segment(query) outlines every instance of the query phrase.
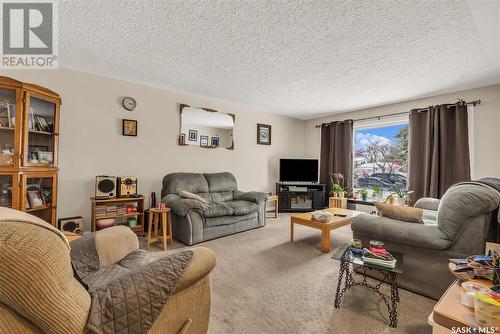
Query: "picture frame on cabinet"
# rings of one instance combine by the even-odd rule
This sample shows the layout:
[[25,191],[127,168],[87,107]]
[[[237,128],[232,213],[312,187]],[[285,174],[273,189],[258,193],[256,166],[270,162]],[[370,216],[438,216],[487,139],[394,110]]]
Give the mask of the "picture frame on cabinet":
[[39,162],[47,164],[51,164],[53,161],[53,152],[45,151],[38,151],[37,153],[37,157]]
[[34,115],[35,125],[35,129],[39,131],[47,132],[51,132],[51,127],[49,126],[49,122],[47,118],[45,116],[36,114]]
[[36,208],[40,207],[45,206],[45,200],[43,195],[42,194],[41,190],[27,190],[27,194],[30,208]]
[[9,128],[13,127],[11,124],[11,115],[9,107],[9,104],[6,102],[4,102],[3,105],[0,105],[0,127],[5,128]]

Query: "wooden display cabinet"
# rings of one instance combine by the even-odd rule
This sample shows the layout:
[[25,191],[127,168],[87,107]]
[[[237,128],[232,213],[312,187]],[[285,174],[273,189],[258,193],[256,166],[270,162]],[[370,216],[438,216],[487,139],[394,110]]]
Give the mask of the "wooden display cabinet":
[[19,199],[19,184],[18,173],[14,172],[0,172],[0,207],[14,208],[17,209],[19,205],[18,203]]
[[[29,212],[56,226],[58,160],[59,118],[61,99],[57,93],[38,85],[21,82],[11,78],[0,76],[0,206],[9,207],[23,211]],[[40,199],[44,206],[26,207],[30,202],[27,196],[33,190],[39,190],[44,197]]]
[[[44,220],[56,227],[57,193],[57,172],[25,172],[21,177],[20,206],[23,210]],[[36,201],[37,198],[39,202]]]

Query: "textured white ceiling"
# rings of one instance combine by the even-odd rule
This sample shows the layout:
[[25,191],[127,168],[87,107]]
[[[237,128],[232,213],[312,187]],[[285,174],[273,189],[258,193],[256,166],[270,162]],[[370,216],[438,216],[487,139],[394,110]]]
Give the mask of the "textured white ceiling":
[[[104,1],[64,0],[59,3],[60,19],[60,65],[147,84],[253,106],[269,111],[304,119],[331,113],[356,109],[500,82],[500,60],[493,57],[491,50],[498,51],[499,41],[493,37],[494,46],[479,37],[468,2],[453,0],[431,1],[281,1]],[[486,30],[499,29],[498,12],[486,23]]]

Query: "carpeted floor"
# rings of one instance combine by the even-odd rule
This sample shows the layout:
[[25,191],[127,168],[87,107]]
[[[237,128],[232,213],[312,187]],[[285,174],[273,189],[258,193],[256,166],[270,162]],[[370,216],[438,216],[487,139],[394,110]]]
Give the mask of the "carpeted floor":
[[[400,289],[401,302],[398,306],[398,328],[392,329],[387,326],[387,308],[374,292],[362,287],[354,287],[346,293],[341,309],[334,309],[335,291],[338,277],[339,263],[331,258],[332,253],[324,254],[320,252],[320,231],[296,225],[294,244],[289,242],[289,214],[280,214],[279,220],[268,219],[266,227],[210,241],[199,245],[212,249],[216,253],[217,263],[212,276],[213,286],[212,314],[209,329],[210,334],[229,333],[366,333],[431,333],[431,329],[427,322],[427,317],[431,312],[435,301]],[[353,237],[349,226],[332,231],[332,249],[350,241]],[[187,247],[175,240],[173,248],[178,249]],[[158,244],[151,249],[161,250]]]

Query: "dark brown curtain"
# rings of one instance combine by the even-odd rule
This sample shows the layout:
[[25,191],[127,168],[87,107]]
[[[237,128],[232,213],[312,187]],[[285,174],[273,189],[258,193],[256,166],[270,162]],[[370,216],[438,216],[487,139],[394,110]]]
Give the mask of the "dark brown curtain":
[[328,205],[328,199],[331,188],[330,179],[333,173],[339,172],[343,174],[348,193],[352,193],[352,178],[353,156],[353,122],[350,120],[340,122],[334,122],[327,124],[323,124],[321,128],[321,140],[320,163],[320,183],[326,184],[326,189],[327,195],[325,204]]
[[414,191],[414,202],[422,197],[440,198],[450,186],[458,182],[470,180],[470,166],[468,132],[468,119],[467,106],[463,103],[458,103],[454,105],[446,105],[432,106],[423,111],[415,110],[410,111],[409,126],[409,184],[408,189]]

